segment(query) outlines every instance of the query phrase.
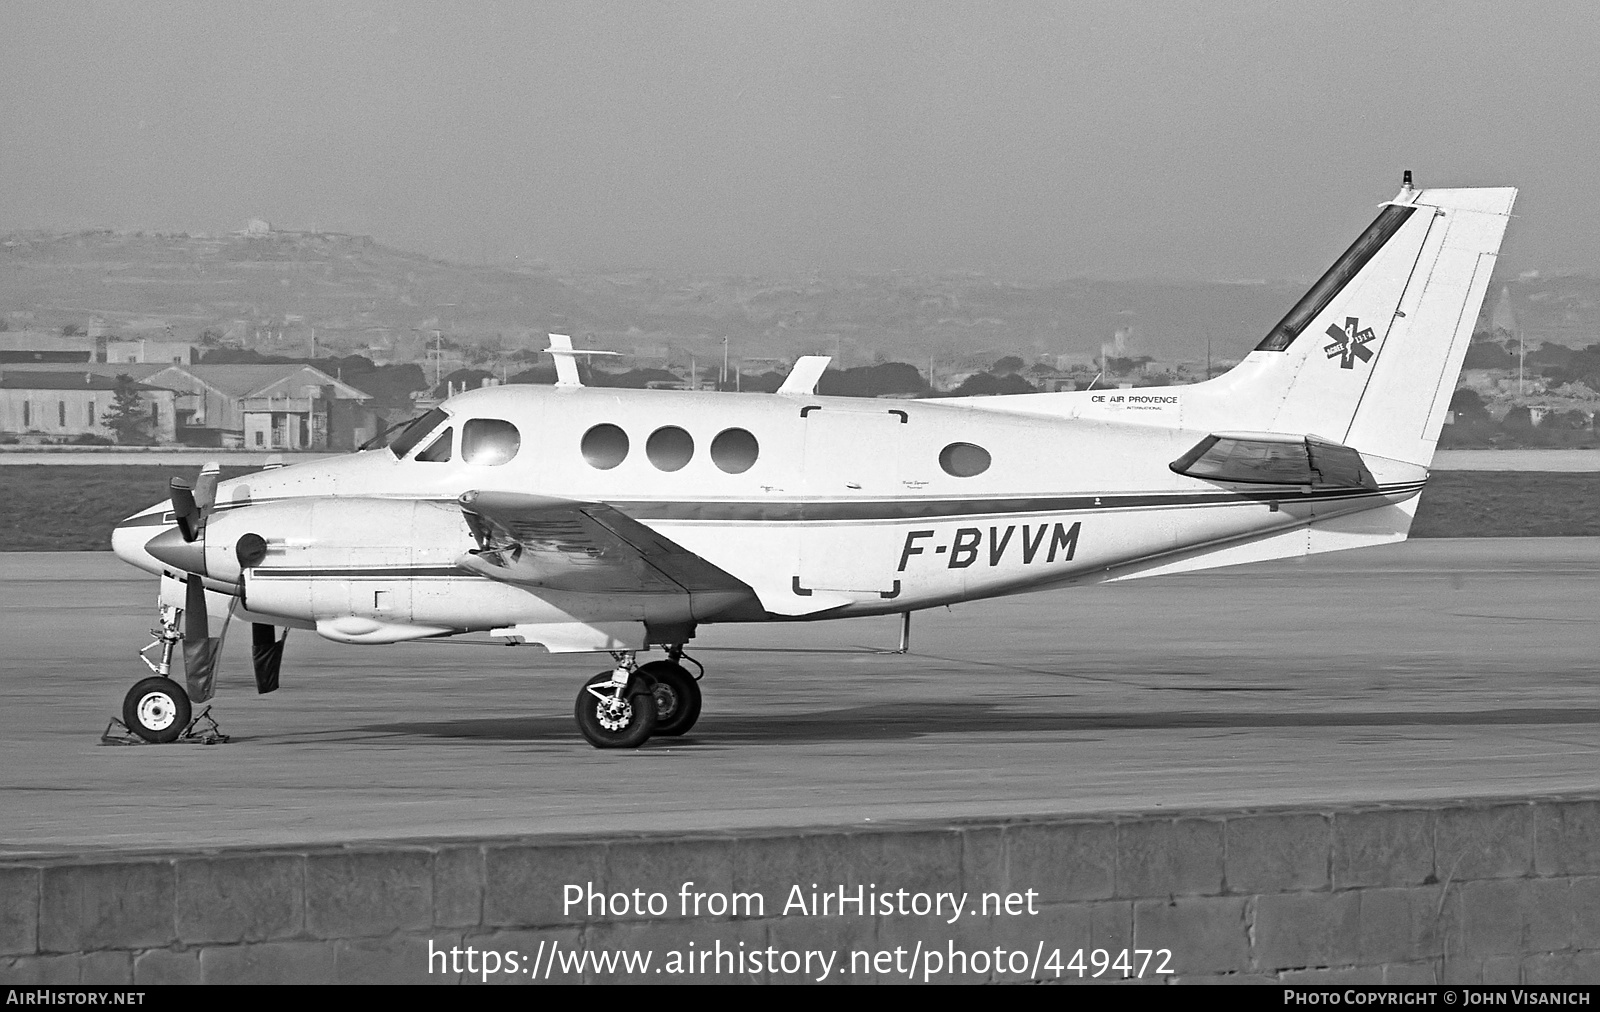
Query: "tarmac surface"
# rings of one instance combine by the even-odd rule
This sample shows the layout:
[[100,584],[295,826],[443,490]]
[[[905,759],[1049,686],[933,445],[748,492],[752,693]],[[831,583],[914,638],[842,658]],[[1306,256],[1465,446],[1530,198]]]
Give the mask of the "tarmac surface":
[[578,736],[570,713],[582,679],[608,665],[597,655],[549,656],[527,648],[443,643],[354,648],[291,633],[280,692],[258,698],[249,672],[247,631],[236,627],[227,645],[215,713],[231,744],[101,747],[98,736],[143,668],[133,656],[153,621],[155,581],[103,553],[0,554],[5,601],[0,631],[0,854],[396,839],[839,825],[892,821],[1545,795],[1600,790],[1600,538],[1429,540],[1305,560],[987,601],[915,615],[910,655],[894,655],[897,620],[704,629],[695,652],[707,665],[705,713],[691,735],[621,752],[594,751]]

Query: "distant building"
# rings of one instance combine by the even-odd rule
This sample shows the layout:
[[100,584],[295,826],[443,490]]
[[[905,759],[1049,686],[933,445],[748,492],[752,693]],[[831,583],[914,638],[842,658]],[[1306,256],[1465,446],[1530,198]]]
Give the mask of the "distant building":
[[95,356],[95,340],[87,337],[65,337],[34,331],[0,332],[0,364],[43,363],[88,363],[93,361]]
[[146,383],[178,390],[179,438],[194,445],[234,446],[249,449],[318,450],[352,450],[377,433],[377,416],[367,405],[372,396],[313,367],[295,364],[251,364],[247,365],[173,365],[149,374]]
[[[758,375],[774,372],[785,374],[791,370],[795,359],[791,357],[745,357],[740,359],[735,363],[737,372],[746,375]],[[833,367],[837,368],[839,364],[835,363]]]
[[1056,370],[1060,372],[1087,372],[1091,375],[1099,369],[1099,360],[1097,356],[1085,353],[1065,353],[1054,356],[1053,360]]
[[[28,441],[48,442],[88,435],[113,438],[113,431],[102,421],[112,406],[116,378],[91,371],[49,371],[0,369],[0,432]],[[149,436],[157,443],[176,442],[176,395],[173,391],[141,383],[137,387],[150,415]]]
[[[172,393],[171,441],[198,446],[349,450],[372,438],[380,427],[376,413],[367,405],[372,396],[313,367],[297,364],[179,365],[152,363],[87,363],[80,370],[109,382],[123,373],[145,385]],[[6,368],[6,374],[54,372],[50,365],[26,364]]]
[[1518,332],[1510,285],[1503,285],[1498,298],[1495,302],[1490,321],[1491,333],[1515,337]]
[[1079,379],[1074,375],[1052,370],[1046,373],[1030,374],[1027,379],[1043,392],[1049,392],[1072,391],[1078,389]]
[[629,353],[632,363],[637,367],[663,367],[670,361],[671,353],[670,346],[663,344],[632,346]]
[[140,340],[135,341],[107,340],[105,344],[105,362],[109,364],[123,364],[132,363],[145,364],[154,363],[187,365],[195,362],[198,356],[196,347],[186,342],[172,341]]

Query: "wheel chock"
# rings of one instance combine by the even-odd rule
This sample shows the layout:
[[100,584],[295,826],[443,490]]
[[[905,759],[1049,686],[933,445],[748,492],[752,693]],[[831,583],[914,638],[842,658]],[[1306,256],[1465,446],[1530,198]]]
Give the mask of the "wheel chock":
[[[223,733],[211,713],[210,706],[194,716],[181,735],[169,744],[197,744],[206,745],[225,744],[231,742],[231,736]],[[113,715],[100,738],[99,744],[116,746],[157,744],[134,735],[122,720]]]

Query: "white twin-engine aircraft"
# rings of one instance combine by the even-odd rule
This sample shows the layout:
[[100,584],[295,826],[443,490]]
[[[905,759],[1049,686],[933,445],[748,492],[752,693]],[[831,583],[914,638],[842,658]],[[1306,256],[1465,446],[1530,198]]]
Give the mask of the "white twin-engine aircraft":
[[[1199,385],[927,400],[863,400],[815,395],[827,358],[802,358],[775,395],[583,388],[569,341],[553,337],[557,385],[485,387],[452,397],[373,449],[221,481],[210,464],[194,486],[175,478],[171,498],[122,522],[112,537],[119,558],[161,577],[158,660],[125,698],[124,721],[142,739],[170,742],[187,729],[193,701],[211,697],[220,642],[230,616],[252,622],[258,690],[276,689],[286,630],[299,627],[343,643],[376,644],[477,633],[560,652],[611,652],[616,666],[590,679],[576,697],[577,726],[595,747],[636,747],[653,735],[682,735],[696,723],[702,698],[685,649],[702,623],[816,620],[890,614],[1063,585],[1105,582],[1396,542],[1406,537],[1516,193],[1512,188],[1413,189],[1408,172],[1401,192],[1239,366]],[[167,676],[176,643],[182,642],[188,691]],[[638,664],[637,653],[663,647],[666,658]]]

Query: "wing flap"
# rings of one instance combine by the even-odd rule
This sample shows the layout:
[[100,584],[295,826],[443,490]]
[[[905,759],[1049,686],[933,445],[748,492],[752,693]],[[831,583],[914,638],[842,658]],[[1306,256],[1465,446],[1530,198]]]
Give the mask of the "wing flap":
[[527,586],[596,594],[687,593],[697,604],[692,609],[699,618],[757,599],[749,585],[609,505],[506,492],[484,491],[465,493],[458,502],[480,547],[458,559],[456,565],[492,579]]
[[645,562],[668,579],[692,592],[722,592],[739,591],[753,593],[746,584],[694,553],[687,550],[610,506],[598,505],[581,509],[586,518],[639,552]]

